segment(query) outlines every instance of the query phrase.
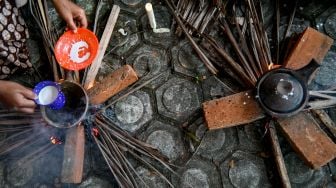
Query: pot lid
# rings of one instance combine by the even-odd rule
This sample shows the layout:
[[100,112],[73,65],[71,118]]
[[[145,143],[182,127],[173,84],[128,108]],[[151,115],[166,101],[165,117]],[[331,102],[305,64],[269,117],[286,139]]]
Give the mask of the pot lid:
[[300,111],[304,106],[308,98],[307,95],[307,89],[306,85],[298,76],[294,71],[287,69],[280,68],[282,69],[276,69],[269,72],[262,76],[257,85],[257,98],[262,108],[269,114],[275,117],[279,117],[288,116],[292,115]]

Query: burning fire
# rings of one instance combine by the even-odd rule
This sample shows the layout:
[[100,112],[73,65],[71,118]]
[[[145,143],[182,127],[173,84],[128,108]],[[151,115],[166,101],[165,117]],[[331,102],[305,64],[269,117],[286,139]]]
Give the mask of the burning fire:
[[55,145],[63,144],[62,143],[62,141],[58,138],[54,136],[51,136],[50,139],[51,143]]
[[92,132],[92,136],[93,134],[96,138],[97,137],[99,136],[99,132],[97,128],[95,127],[91,129],[93,130],[91,130]]

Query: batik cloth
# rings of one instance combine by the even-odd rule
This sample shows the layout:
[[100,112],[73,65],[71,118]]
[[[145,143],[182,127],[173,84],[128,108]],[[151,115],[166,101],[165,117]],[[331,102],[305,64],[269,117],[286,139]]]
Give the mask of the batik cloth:
[[0,79],[5,79],[9,77],[16,72],[20,72],[33,66],[32,65],[29,59],[28,52],[26,44],[27,38],[29,37],[27,28],[25,23],[22,17],[21,17],[18,9],[15,5],[15,0],[0,0]]

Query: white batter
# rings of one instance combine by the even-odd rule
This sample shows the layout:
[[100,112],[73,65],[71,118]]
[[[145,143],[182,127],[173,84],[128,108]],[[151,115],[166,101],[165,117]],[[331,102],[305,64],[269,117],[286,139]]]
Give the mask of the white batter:
[[52,103],[57,99],[59,92],[57,88],[53,86],[47,86],[43,88],[40,92],[38,96],[39,100],[41,105],[48,105]]

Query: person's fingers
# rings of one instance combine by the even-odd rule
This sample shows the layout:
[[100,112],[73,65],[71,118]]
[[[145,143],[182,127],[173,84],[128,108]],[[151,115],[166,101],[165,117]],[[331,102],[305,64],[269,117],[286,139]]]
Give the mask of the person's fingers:
[[64,21],[66,21],[68,28],[74,31],[75,33],[77,31],[77,27],[74,21],[72,16],[70,16]]
[[79,24],[80,22],[81,27],[86,28],[87,28],[88,24],[86,16],[84,10],[81,9],[81,12],[79,17],[78,18]]
[[20,100],[16,106],[20,108],[35,108],[36,106],[35,102],[33,100],[25,99],[27,98],[24,98],[20,99]]
[[16,108],[16,112],[17,111],[25,113],[30,113],[30,114],[35,112],[35,109],[33,108]]
[[30,89],[26,89],[26,88],[22,90],[21,93],[25,98],[33,100],[37,98],[36,94],[32,91]]
[[34,100],[35,98],[35,94],[31,91],[27,89],[20,91],[14,95],[12,101],[13,99],[13,106],[19,108],[35,108],[36,105]]

